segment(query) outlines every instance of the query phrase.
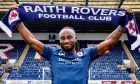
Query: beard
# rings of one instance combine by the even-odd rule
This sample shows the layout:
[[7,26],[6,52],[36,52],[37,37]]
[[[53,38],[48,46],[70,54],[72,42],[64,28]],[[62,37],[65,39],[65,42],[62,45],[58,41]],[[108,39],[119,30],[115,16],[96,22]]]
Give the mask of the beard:
[[71,45],[71,46],[67,48],[65,47],[61,44],[60,44],[62,49],[66,52],[71,52],[75,47],[75,45]]

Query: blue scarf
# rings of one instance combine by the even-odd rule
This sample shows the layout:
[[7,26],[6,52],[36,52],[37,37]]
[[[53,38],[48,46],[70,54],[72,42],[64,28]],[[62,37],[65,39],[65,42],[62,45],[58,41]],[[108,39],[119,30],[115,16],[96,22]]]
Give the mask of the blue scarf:
[[11,31],[14,25],[19,24],[17,23],[29,20],[63,20],[78,21],[95,22],[109,22],[113,24],[123,25],[127,33],[129,41],[131,45],[131,49],[133,50],[137,48],[140,44],[140,36],[137,24],[136,25],[136,21],[133,15],[126,12],[125,10],[117,8],[97,8],[93,7],[77,6],[73,6],[55,5],[31,4],[21,4],[18,9],[14,10],[10,9],[4,17],[0,22],[0,25],[1,29],[7,33],[10,38],[12,36],[12,32]]

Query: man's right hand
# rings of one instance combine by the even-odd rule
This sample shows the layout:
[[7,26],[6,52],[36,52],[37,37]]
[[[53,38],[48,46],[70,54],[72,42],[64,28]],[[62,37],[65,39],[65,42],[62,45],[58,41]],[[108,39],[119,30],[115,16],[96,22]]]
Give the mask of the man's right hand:
[[13,9],[17,9],[18,8],[20,4],[15,4],[10,7]]

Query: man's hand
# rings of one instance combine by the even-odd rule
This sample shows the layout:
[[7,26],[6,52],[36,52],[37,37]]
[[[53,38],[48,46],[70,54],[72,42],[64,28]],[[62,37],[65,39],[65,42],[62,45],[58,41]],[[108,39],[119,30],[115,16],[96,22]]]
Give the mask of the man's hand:
[[17,9],[18,8],[20,4],[15,4],[10,7],[13,9]]
[[130,13],[134,13],[132,9],[128,8],[123,8],[126,12]]

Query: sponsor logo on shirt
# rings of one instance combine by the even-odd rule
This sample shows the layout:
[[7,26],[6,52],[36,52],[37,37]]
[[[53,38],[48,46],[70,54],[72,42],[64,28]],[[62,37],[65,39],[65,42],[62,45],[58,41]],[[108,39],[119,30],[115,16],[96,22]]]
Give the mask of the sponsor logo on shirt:
[[58,58],[58,63],[61,64],[81,64],[82,59],[80,58],[76,58],[71,60],[62,58]]
[[83,52],[77,52],[77,56],[80,57],[84,56],[83,55]]

